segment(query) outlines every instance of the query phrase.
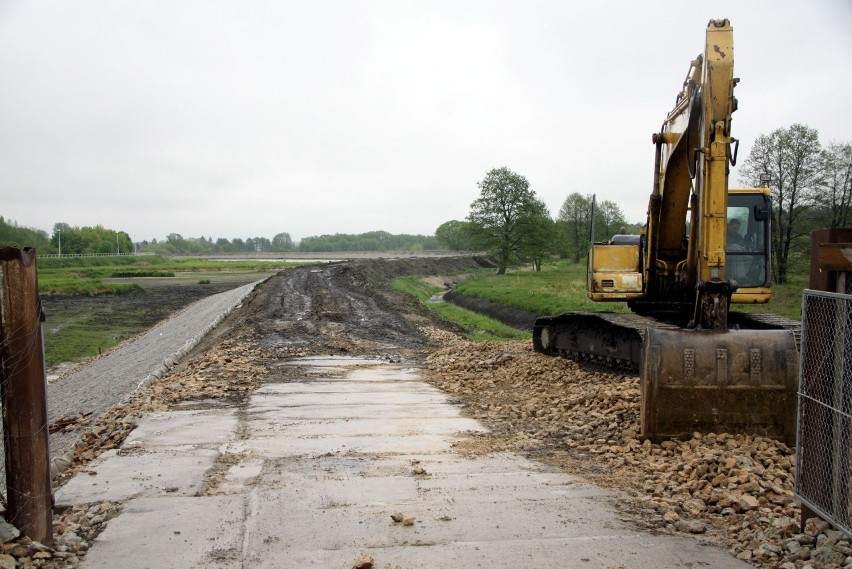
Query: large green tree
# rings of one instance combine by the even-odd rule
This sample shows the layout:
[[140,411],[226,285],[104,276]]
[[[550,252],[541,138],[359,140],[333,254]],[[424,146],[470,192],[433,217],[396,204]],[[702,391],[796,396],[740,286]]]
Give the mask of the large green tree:
[[[577,263],[588,252],[594,196],[590,195],[584,196],[576,192],[567,196],[560,209],[557,220],[562,231],[567,237],[569,256]],[[615,202],[608,200],[594,203],[594,234],[591,238],[595,241],[606,241],[623,227],[635,230],[634,226],[626,221],[623,211]]]
[[614,202],[610,200],[604,200],[595,204],[595,233],[594,237],[595,241],[604,241],[609,240],[612,236],[620,231],[622,227],[629,225],[625,218],[624,214],[620,207]]
[[537,247],[534,242],[542,237],[533,234],[537,223],[543,223],[541,203],[529,187],[529,183],[525,177],[504,167],[489,170],[483,180],[477,183],[481,195],[473,202],[467,219],[470,223],[472,239],[477,246],[488,251],[496,257],[498,265],[498,274],[504,274],[511,263],[524,257]]
[[545,203],[534,196],[520,220],[521,238],[519,252],[522,259],[532,262],[535,271],[540,271],[543,260],[551,255],[557,250],[558,238],[558,233],[556,224],[550,216],[548,209]]
[[589,245],[589,223],[591,215],[591,196],[584,196],[579,193],[575,192],[566,197],[558,213],[557,220],[566,237],[568,253],[575,263],[579,263]]
[[821,183],[821,147],[816,130],[802,124],[794,124],[788,128],[780,128],[767,135],[759,136],[740,170],[740,181],[752,186],[768,182],[773,198],[772,217],[773,275],[777,283],[786,283],[791,252],[799,248],[805,249],[813,215],[809,211],[810,206],[816,204]]
[[470,233],[469,222],[455,220],[451,220],[440,225],[435,232],[435,236],[440,244],[450,250],[457,251],[469,250],[473,249]]
[[293,251],[294,247],[293,241],[289,233],[283,232],[274,236],[271,242],[272,250],[277,251],[287,251],[285,252]]
[[832,142],[822,152],[820,158],[821,182],[816,197],[816,201],[821,213],[821,225],[834,228],[852,227],[852,144]]

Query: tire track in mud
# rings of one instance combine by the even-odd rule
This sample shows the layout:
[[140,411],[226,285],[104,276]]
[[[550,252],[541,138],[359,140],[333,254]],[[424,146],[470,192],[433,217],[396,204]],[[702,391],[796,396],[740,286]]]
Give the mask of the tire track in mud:
[[321,267],[303,267],[287,270],[272,278],[260,293],[266,299],[258,299],[258,303],[266,306],[266,314],[255,322],[262,344],[266,347],[310,350],[311,353],[349,351],[345,344],[351,343],[370,352],[400,349],[418,349],[425,343],[416,327],[398,312],[397,308],[383,295],[358,284],[349,277],[350,264],[334,264]]

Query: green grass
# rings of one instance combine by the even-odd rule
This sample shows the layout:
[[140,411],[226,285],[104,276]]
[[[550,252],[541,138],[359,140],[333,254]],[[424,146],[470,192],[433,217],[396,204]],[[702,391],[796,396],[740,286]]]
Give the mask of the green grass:
[[[630,311],[625,302],[594,302],[588,299],[586,287],[586,264],[576,264],[559,261],[542,266],[542,272],[518,271],[500,276],[490,275],[468,279],[458,285],[457,290],[463,294],[526,310],[538,314],[557,314],[570,311],[615,312],[626,313]],[[732,305],[732,311],[771,313],[795,320],[800,320],[802,290],[807,286],[808,274],[790,274],[789,283],[772,287],[773,298],[768,305]]]
[[98,279],[90,279],[73,275],[44,273],[40,272],[38,276],[39,293],[43,295],[58,295],[73,296],[77,295],[94,296],[108,294],[124,294],[140,290],[140,285],[133,283],[117,283],[105,284]]
[[736,311],[756,313],[770,313],[794,320],[801,320],[802,293],[804,289],[808,287],[809,278],[808,274],[789,274],[787,284],[772,284],[772,298],[767,305],[734,305],[732,310]]
[[140,278],[144,277],[149,278],[153,278],[174,277],[175,273],[171,271],[161,271],[140,270],[136,271],[115,271],[109,274],[109,278]]
[[104,279],[166,278],[175,276],[180,273],[221,273],[272,272],[291,266],[303,264],[283,261],[277,262],[255,261],[223,261],[196,259],[181,259],[156,256],[134,256],[116,257],[70,257],[38,259],[39,293],[49,295],[86,295],[123,294],[139,290],[139,285],[135,283],[122,283],[104,282]]
[[442,319],[453,323],[463,329],[465,337],[477,341],[514,340],[528,339],[531,337],[531,333],[518,330],[493,319],[436,298],[444,289],[427,283],[421,277],[413,276],[396,278],[392,283],[393,290],[413,296],[419,300],[422,306]]
[[522,309],[537,314],[557,314],[568,311],[597,311],[630,312],[625,303],[595,303],[588,299],[586,288],[586,268],[584,264],[575,264],[559,261],[543,265],[541,272],[525,271],[516,271],[502,276],[492,275],[470,279],[459,284],[457,288],[458,292],[473,297],[487,300]]
[[49,366],[64,362],[78,361],[84,358],[95,356],[140,331],[135,312],[124,312],[119,305],[110,311],[114,316],[106,326],[103,321],[102,315],[92,311],[90,307],[79,306],[73,309],[51,313],[45,323],[45,363]]

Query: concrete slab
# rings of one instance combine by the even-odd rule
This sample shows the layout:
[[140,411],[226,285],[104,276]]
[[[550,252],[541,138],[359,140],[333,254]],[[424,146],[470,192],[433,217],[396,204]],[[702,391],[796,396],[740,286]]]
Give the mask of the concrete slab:
[[194,497],[142,498],[128,502],[122,514],[111,520],[82,561],[79,567],[89,569],[117,569],[121,568],[158,569],[174,568],[197,569],[207,568],[224,569],[243,567],[245,527],[243,521],[246,517],[246,496],[216,496],[212,497]]
[[105,501],[120,501],[141,496],[159,496],[170,494],[177,496],[191,496],[201,492],[205,474],[219,456],[218,450],[186,446],[152,451],[119,452],[115,450],[107,451],[90,464],[87,469],[73,478],[55,493],[56,505],[61,507],[75,504]]
[[461,412],[458,407],[444,403],[423,405],[419,405],[415,408],[396,404],[382,403],[378,397],[375,402],[368,406],[359,406],[336,404],[332,403],[279,407],[280,399],[270,399],[252,402],[252,407],[248,410],[249,414],[264,412],[269,417],[278,417],[282,419],[318,419],[341,418],[376,417],[402,418],[414,416],[415,411],[419,416],[442,417],[461,417]]
[[361,418],[328,419],[319,421],[299,420],[282,420],[274,416],[267,418],[266,414],[257,415],[249,414],[248,428],[254,436],[272,436],[283,435],[289,437],[368,436],[450,435],[465,432],[488,432],[477,420],[460,417],[410,417],[365,419]]
[[124,442],[123,448],[188,445],[218,445],[234,439],[237,425],[236,413],[234,409],[183,410],[146,414]]
[[[453,561],[460,567],[608,567],[624,565],[634,568],[688,567],[702,565],[716,567],[745,567],[724,551],[701,547],[695,540],[656,537],[639,533],[607,515],[600,516],[606,511],[592,499],[574,500],[570,504],[548,501],[535,502],[463,504],[426,502],[389,504],[385,507],[337,506],[323,509],[294,507],[288,497],[277,493],[259,495],[253,519],[257,522],[248,536],[248,565],[252,567],[350,567],[353,560],[363,553],[372,554],[378,567],[438,567]],[[391,521],[390,514],[398,510],[417,519],[410,528]]]
[[288,398],[291,394],[331,394],[364,393],[370,394],[394,392],[399,393],[425,393],[447,397],[444,393],[437,389],[421,382],[411,381],[386,382],[374,381],[356,381],[342,379],[334,381],[324,379],[319,381],[309,382],[299,382],[280,384],[268,384],[255,391],[252,397],[272,395],[280,395]]
[[[749,567],[719,548],[705,547],[693,539],[650,535],[622,520],[613,504],[620,496],[553,468],[510,453],[471,457],[455,454],[454,447],[466,431],[484,430],[476,421],[463,417],[451,398],[415,380],[416,373],[373,361],[348,358],[316,358],[299,360],[307,381],[266,385],[257,391],[239,414],[216,415],[219,410],[180,415],[154,415],[134,432],[133,445],[157,453],[205,450],[211,463],[220,452],[237,458],[213,491],[221,496],[189,499],[145,481],[162,496],[129,499],[125,512],[109,524],[80,566],[84,568],[197,567],[296,567],[349,568],[360,555],[373,555],[377,567],[429,568],[443,566],[504,568],[531,567],[628,567],[632,569],[700,566],[743,569]],[[98,475],[120,476],[120,460],[107,456]],[[394,522],[389,515],[399,512],[416,520],[410,527]],[[323,379],[310,381],[310,365],[315,365]],[[144,472],[157,470],[140,463],[131,468]],[[203,481],[203,471],[185,476]],[[67,499],[91,499],[81,492]],[[187,438],[200,444],[179,446]]]
[[406,368],[378,369],[374,367],[363,369],[359,368],[349,371],[345,379],[347,381],[370,382],[384,382],[391,381],[396,382],[417,381],[421,381],[419,371],[414,368]]
[[363,365],[372,366],[381,365],[383,361],[375,359],[330,355],[328,356],[317,356],[307,357],[286,361],[283,365],[303,367],[309,368],[314,371],[321,370],[324,368],[332,368],[349,367]]
[[361,555],[371,555],[375,560],[375,568],[433,569],[439,567],[506,569],[530,568],[543,569],[581,568],[586,569],[680,569],[692,567],[712,567],[716,569],[748,569],[752,567],[726,554],[685,538],[672,538],[664,545],[637,535],[596,538],[511,540],[500,542],[457,541],[445,544],[413,543],[390,547],[352,546],[332,550],[306,549],[277,544],[274,559],[270,557],[268,549],[248,552],[247,566],[257,569],[268,569],[285,567],[349,569]]
[[[271,406],[297,407],[311,405],[354,405],[366,407],[377,405],[413,406],[445,404],[449,403],[449,397],[438,391],[411,392],[399,389],[388,389],[378,392],[326,393],[315,391],[308,391],[284,395],[276,394],[258,394],[251,396],[250,407],[260,409]],[[362,413],[371,413],[370,409],[365,409]],[[382,393],[381,398],[377,397],[377,393]]]
[[276,436],[263,437],[255,436],[249,439],[228,443],[222,447],[222,451],[233,454],[248,453],[266,458],[274,458],[304,456],[323,456],[331,454],[402,454],[447,452],[458,439],[450,435],[420,435],[398,437],[376,436],[342,436],[287,438]]
[[498,473],[506,475],[513,473],[520,477],[533,473],[558,473],[568,476],[578,484],[592,485],[580,477],[572,477],[553,467],[509,453],[496,453],[488,455],[469,458],[454,454],[407,454],[372,456],[351,455],[303,458],[298,457],[267,461],[264,477],[283,471],[321,479],[341,479],[366,476],[406,476],[411,474],[414,467],[419,465],[424,467],[431,475],[478,474]]
[[[259,494],[257,518],[258,526],[250,537],[251,543],[249,550],[255,552],[263,551],[263,542],[274,534],[284,542],[300,550],[308,543],[310,548],[319,551],[346,548],[359,544],[369,549],[408,545],[432,545],[460,540],[499,540],[519,538],[538,531],[546,523],[552,523],[551,517],[536,523],[535,529],[507,522],[506,511],[491,510],[486,518],[459,518],[461,512],[451,504],[429,503],[419,500],[415,491],[406,500],[366,505],[345,502],[321,505],[321,501],[308,506],[305,498],[294,504],[290,496],[280,492]],[[391,517],[396,511],[415,518],[415,524],[409,527],[394,522]],[[444,516],[450,521],[440,521]]]

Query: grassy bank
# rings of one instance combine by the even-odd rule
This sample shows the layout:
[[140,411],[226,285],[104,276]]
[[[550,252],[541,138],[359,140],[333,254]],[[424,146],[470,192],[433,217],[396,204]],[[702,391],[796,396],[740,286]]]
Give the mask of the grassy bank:
[[396,291],[411,295],[418,299],[424,307],[444,320],[454,323],[465,331],[464,335],[470,339],[480,341],[516,339],[530,339],[531,331],[527,332],[521,331],[505,325],[498,321],[439,299],[439,295],[445,290],[441,287],[429,284],[420,277],[414,276],[396,278],[392,284],[392,288]]
[[[489,275],[468,279],[459,284],[457,290],[466,295],[487,300],[522,309],[538,314],[556,314],[569,311],[587,311],[630,312],[625,302],[593,302],[587,298],[586,283],[586,268],[584,264],[577,264],[561,261],[544,265],[541,272],[515,271],[503,276]],[[767,305],[733,305],[732,311],[772,313],[796,320],[800,319],[802,290],[807,286],[807,275],[792,275],[788,284],[773,286],[773,300]]]
[[[43,295],[71,296],[80,295],[94,296],[105,294],[122,294],[141,291],[141,282],[127,282],[136,279],[157,279],[178,277],[184,274],[192,274],[196,282],[202,274],[206,281],[209,274],[232,273],[267,273],[300,264],[283,261],[231,261],[173,258],[157,256],[134,256],[116,257],[78,257],[44,258],[38,260],[39,293]],[[121,283],[107,279],[122,279]]]
[[457,289],[460,293],[528,311],[537,314],[554,314],[570,311],[604,311],[629,312],[625,303],[595,303],[589,300],[586,293],[586,265],[563,262],[555,262],[543,266],[541,272],[519,270],[500,276],[492,274],[467,280],[459,284]]

